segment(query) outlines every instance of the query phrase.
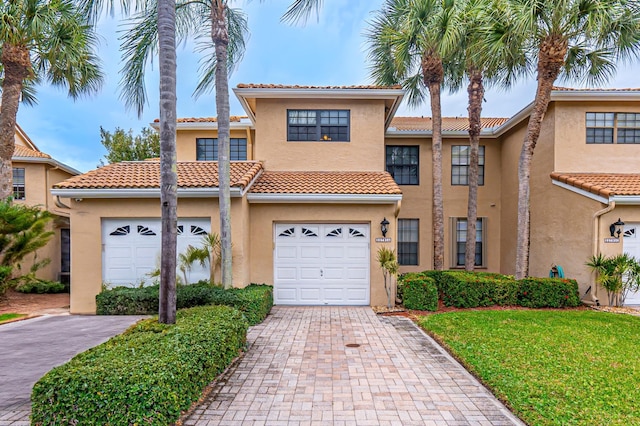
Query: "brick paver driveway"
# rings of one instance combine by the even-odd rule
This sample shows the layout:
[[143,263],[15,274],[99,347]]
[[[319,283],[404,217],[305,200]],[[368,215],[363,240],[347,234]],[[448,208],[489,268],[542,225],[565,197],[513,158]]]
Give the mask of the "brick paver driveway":
[[253,424],[284,425],[310,424],[315,425],[503,425],[522,424],[474,378],[408,319],[397,317],[379,317],[368,307],[275,307],[266,321],[250,330],[248,337],[250,347],[244,358],[219,381],[206,401],[185,421],[185,425],[249,425]]

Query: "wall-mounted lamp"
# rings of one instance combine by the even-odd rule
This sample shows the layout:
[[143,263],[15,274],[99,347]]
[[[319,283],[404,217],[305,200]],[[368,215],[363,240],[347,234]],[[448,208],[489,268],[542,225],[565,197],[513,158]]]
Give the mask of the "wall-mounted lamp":
[[620,218],[616,221],[616,222],[612,223],[609,228],[611,236],[612,237],[616,237],[616,235],[619,239],[621,232],[622,234],[622,228],[625,224],[626,223],[622,222]]
[[381,230],[383,237],[386,237],[386,233],[388,232],[388,226],[390,222],[384,217],[382,221],[380,222],[381,228]]

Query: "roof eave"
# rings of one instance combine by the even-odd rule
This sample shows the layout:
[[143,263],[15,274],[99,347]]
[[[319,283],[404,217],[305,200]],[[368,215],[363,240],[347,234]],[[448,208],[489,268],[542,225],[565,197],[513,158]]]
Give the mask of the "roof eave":
[[61,169],[73,175],[80,175],[81,172],[67,165],[56,160],[51,158],[37,157],[27,157],[15,156],[10,160],[13,162],[21,162],[34,163],[47,164]]
[[609,200],[614,202],[618,205],[640,205],[640,195],[628,195],[624,196],[620,195],[614,195],[609,198]]
[[576,187],[571,185],[552,178],[552,184],[562,188],[566,189],[575,193],[586,197],[604,204],[608,204],[611,199]]
[[[431,138],[433,134],[432,130],[388,130],[385,132],[385,136],[397,138],[405,138],[426,137]],[[449,138],[469,138],[469,134],[468,131],[443,131],[441,136]],[[494,128],[489,128],[481,130],[480,137],[487,138],[496,138],[497,136],[494,132]]]
[[402,194],[312,194],[308,193],[304,194],[294,193],[248,193],[247,200],[251,203],[327,203],[350,204],[394,204],[402,199]]
[[[178,122],[176,126],[177,130],[218,130],[218,122],[210,122]],[[230,122],[230,130],[239,129],[243,130],[255,128],[253,122],[241,122]],[[155,122],[149,124],[157,131],[159,131],[159,123]]]
[[[58,196],[63,198],[90,199],[112,199],[135,198],[160,198],[160,188],[53,188],[50,193],[54,196]],[[217,197],[219,194],[219,187],[209,187],[205,188],[177,188],[177,194],[179,198],[202,198]],[[243,193],[242,188],[236,187],[231,187],[231,197],[242,197]]]

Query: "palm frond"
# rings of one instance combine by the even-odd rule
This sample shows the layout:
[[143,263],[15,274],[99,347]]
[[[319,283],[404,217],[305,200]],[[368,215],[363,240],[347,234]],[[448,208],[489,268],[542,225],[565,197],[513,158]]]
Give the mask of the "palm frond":
[[323,0],[294,0],[282,16],[280,21],[292,24],[293,23],[305,22],[313,15],[319,16],[319,11],[323,4]]

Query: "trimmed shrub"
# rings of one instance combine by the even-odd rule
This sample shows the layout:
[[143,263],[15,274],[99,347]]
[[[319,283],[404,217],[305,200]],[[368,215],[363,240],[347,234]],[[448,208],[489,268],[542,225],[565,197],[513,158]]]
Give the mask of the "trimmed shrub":
[[[225,305],[235,307],[245,315],[251,326],[263,322],[273,305],[273,286],[253,284],[241,289],[234,288],[227,290],[211,285],[207,282],[201,282],[196,284],[177,286],[177,309],[208,305]],[[146,287],[138,288],[119,287],[104,291],[96,296],[97,308],[97,315],[145,315],[158,314],[159,285]]]
[[579,297],[578,286],[577,282],[572,279],[550,278],[526,278],[519,281],[518,304],[525,307],[537,308],[548,307],[560,308],[561,307],[575,307],[581,304]]
[[438,306],[438,291],[434,279],[422,274],[411,274],[405,274],[402,278],[403,282],[402,286],[403,290],[403,304],[408,309],[421,310],[436,311]]
[[66,286],[59,282],[43,280],[37,279],[18,286],[16,290],[23,293],[32,293],[43,294],[60,293],[67,292]]
[[96,347],[78,355],[66,364],[53,369],[34,385],[32,395],[32,423],[39,425],[73,424],[88,425],[162,425],[173,424],[184,410],[200,397],[203,389],[231,363],[245,345],[248,324],[240,312],[229,306],[196,307],[178,311],[176,325],[160,325],[156,319],[144,320],[123,333]]
[[4,266],[0,265],[0,297],[4,296],[4,295],[10,284],[10,280],[12,272],[12,267],[10,266]]

